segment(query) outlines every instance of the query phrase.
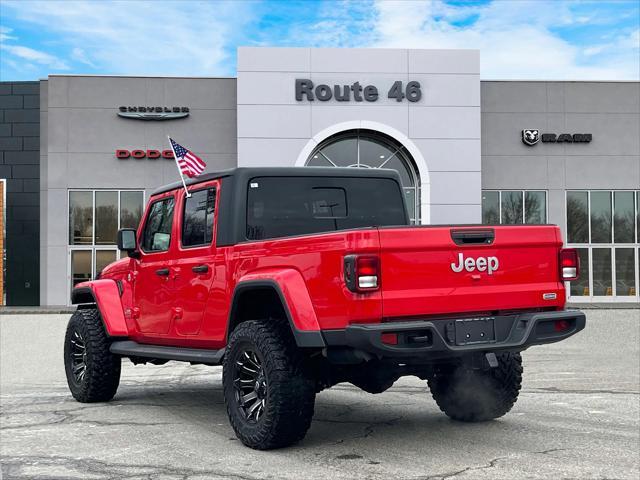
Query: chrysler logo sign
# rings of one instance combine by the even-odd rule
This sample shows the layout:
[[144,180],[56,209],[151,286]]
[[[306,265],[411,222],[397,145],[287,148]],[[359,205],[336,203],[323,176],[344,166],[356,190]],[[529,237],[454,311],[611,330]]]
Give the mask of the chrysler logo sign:
[[542,133],[542,135],[538,129],[524,129],[522,132],[522,140],[525,145],[532,146],[539,142],[540,140],[544,143],[589,143],[592,139],[592,134],[589,133],[585,134],[577,133],[571,134],[565,133],[561,134],[549,133]]
[[189,108],[184,106],[174,106],[170,107],[166,106],[120,106],[117,113],[119,117],[143,120],[167,120],[183,118],[187,117],[189,114]]

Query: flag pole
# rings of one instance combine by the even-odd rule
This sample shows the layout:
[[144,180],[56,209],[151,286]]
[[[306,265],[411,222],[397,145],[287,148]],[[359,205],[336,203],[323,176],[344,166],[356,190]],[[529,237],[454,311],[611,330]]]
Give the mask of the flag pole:
[[191,194],[188,192],[187,188],[182,171],[178,163],[177,156],[173,147],[173,144],[169,135],[167,137],[169,140],[169,144],[171,149],[173,153],[175,162],[182,181],[185,192],[187,198],[191,198]]

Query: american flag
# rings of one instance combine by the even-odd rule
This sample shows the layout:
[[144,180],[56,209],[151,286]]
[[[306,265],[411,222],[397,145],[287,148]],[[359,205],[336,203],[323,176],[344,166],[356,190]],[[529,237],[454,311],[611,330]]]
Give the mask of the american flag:
[[173,139],[169,138],[177,162],[181,172],[188,177],[192,178],[202,174],[206,166],[205,162],[189,150],[174,141]]

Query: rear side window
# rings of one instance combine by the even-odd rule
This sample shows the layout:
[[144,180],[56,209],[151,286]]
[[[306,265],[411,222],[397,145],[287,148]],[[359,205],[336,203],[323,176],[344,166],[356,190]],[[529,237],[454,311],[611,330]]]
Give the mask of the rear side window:
[[161,252],[169,249],[173,219],[174,207],[174,198],[170,197],[156,202],[152,204],[143,231],[141,249],[146,252]]
[[192,193],[191,197],[186,199],[182,227],[182,245],[185,247],[208,245],[212,242],[216,192],[214,188],[197,191]]
[[399,184],[392,179],[378,178],[273,177],[259,177],[250,180],[248,188],[247,215],[247,240],[257,240],[375,226],[394,226],[407,224],[404,202]]

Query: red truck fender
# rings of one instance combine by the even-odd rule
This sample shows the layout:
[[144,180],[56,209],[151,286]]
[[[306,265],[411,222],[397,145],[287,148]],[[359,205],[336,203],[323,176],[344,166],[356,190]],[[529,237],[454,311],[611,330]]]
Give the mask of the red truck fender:
[[236,317],[243,294],[251,291],[268,289],[274,291],[279,298],[297,344],[301,347],[316,347],[321,348],[326,346],[307,287],[302,276],[297,270],[288,268],[270,269],[249,273],[240,278],[234,290],[229,316],[228,329],[227,335],[238,322]]
[[78,304],[95,303],[99,311],[106,330],[109,336],[128,336],[128,331],[121,301],[120,292],[115,281],[110,279],[104,279],[80,283],[72,290],[71,299],[72,304]]

